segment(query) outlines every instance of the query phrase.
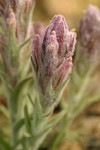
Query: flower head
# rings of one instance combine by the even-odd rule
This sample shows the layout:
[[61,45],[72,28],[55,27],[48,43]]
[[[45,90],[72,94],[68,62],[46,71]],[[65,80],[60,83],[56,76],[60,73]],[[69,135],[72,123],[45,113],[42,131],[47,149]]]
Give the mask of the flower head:
[[96,60],[97,59],[97,55],[100,55],[100,54],[97,53],[99,53],[100,45],[99,38],[100,40],[100,11],[96,6],[90,5],[89,6],[86,11],[82,19],[81,18],[80,27],[80,39],[81,49],[82,53],[88,56],[88,60],[89,59],[93,60],[93,56],[96,56]]
[[60,15],[56,15],[51,21],[45,32],[44,37],[42,38],[38,35],[35,36],[33,40],[32,59],[32,61],[36,76],[37,84],[40,90],[40,92],[41,98],[40,96],[42,106],[45,108],[56,105],[58,100],[57,99],[57,92],[61,87],[68,79],[71,72],[72,66],[72,58],[74,51],[76,40],[76,33],[72,30],[73,31],[69,31],[68,27],[65,20],[64,16]]

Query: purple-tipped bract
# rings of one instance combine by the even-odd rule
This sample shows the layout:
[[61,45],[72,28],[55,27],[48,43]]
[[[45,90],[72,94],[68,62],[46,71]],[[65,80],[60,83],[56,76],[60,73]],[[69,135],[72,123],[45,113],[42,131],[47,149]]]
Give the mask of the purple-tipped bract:
[[63,83],[67,81],[71,72],[72,66],[72,57],[73,55],[76,42],[76,33],[72,30],[73,31],[69,31],[68,27],[65,20],[64,16],[60,15],[55,15],[57,16],[54,16],[46,30],[43,38],[40,38],[40,36],[36,34],[33,40],[32,59],[32,61],[34,69],[36,76],[37,83],[40,90],[40,94],[41,92],[43,96],[43,104],[41,105],[52,105],[56,101],[54,97],[55,97],[57,91],[63,84]]

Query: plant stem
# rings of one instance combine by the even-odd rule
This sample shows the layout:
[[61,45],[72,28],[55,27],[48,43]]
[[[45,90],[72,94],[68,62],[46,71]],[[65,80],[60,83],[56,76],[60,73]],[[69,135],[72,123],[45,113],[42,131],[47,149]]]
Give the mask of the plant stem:
[[59,134],[53,143],[52,148],[51,146],[51,150],[55,150],[55,148],[58,144],[63,137],[64,139],[64,137],[66,133],[66,131],[73,120],[75,115],[74,116],[73,111],[77,106],[77,105],[80,101],[81,100],[84,93],[88,85],[91,72],[92,72],[92,69],[90,69],[84,79],[84,81],[79,91],[76,95],[74,99],[75,105],[73,105],[73,101],[69,102],[69,108],[67,112],[67,116],[64,118],[64,122],[60,132]]
[[14,125],[16,120],[15,119],[15,115],[16,115],[13,108],[13,104],[11,98],[10,100],[10,96],[6,97],[8,98],[8,106],[10,114],[10,118],[11,130],[11,134],[12,132],[11,137],[11,144],[14,149],[17,142],[17,138],[15,133],[15,129]]

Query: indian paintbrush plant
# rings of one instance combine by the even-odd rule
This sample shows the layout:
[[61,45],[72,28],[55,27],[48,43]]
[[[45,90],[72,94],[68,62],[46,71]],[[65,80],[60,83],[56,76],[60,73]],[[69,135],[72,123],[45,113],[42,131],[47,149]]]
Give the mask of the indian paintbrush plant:
[[37,84],[40,96],[41,105],[43,106],[44,111],[47,111],[53,107],[55,107],[58,103],[63,91],[66,86],[67,81],[69,80],[69,76],[71,72],[72,68],[72,58],[74,51],[76,40],[76,33],[73,31],[69,31],[69,30],[64,17],[60,15],[56,15],[58,16],[54,16],[46,30],[45,33],[44,37],[42,38],[38,35],[35,36],[33,40],[32,60],[32,62],[35,74]]
[[[57,136],[51,145],[50,149],[55,150],[58,143],[67,135],[66,130],[69,132],[69,126],[73,120],[82,110],[95,101],[97,101],[100,96],[97,91],[98,90],[94,91],[92,99],[86,96],[90,95],[86,91],[90,84],[91,74],[93,73],[93,69],[88,68],[89,72],[86,72],[86,76],[82,77],[78,74],[77,69],[76,57],[75,56],[74,67],[73,64],[73,57],[75,48],[76,40],[76,34],[74,29],[70,30],[63,15],[55,15],[46,28],[41,23],[37,25],[33,25],[32,17],[35,4],[35,0],[8,0],[0,0],[0,78],[4,87],[3,94],[6,98],[7,102],[7,107],[0,105],[0,111],[5,117],[7,121],[7,129],[0,129],[0,150],[38,150],[41,145],[44,141],[49,133],[53,130],[56,125],[60,122],[62,126],[59,126],[59,132]],[[99,18],[100,16],[98,8],[90,6],[82,20],[80,28],[80,32],[81,46],[84,46],[84,34],[88,38],[88,42],[86,49],[84,53],[92,52],[99,48],[99,43],[98,41],[99,35],[98,31],[99,27]],[[69,88],[69,93],[67,97],[67,101],[61,101],[63,93],[66,88]],[[62,108],[60,112],[54,116],[52,115],[55,108],[58,104],[62,106]],[[72,71],[72,66],[73,68],[73,72],[69,86],[67,86]],[[95,24],[91,23],[92,19],[87,19],[91,16],[95,20]],[[91,27],[92,33],[88,31],[88,23]],[[92,49],[90,50],[91,41],[92,39]],[[32,65],[32,71],[29,70]],[[93,9],[92,13],[89,9]],[[89,59],[86,56],[85,59]],[[84,29],[86,33],[83,31]],[[86,98],[84,101],[85,96]]]

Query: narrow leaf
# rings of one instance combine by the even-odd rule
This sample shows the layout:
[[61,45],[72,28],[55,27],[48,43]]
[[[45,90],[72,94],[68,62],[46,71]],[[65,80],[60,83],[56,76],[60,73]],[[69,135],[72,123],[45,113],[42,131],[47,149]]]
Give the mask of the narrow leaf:
[[61,112],[56,116],[50,119],[49,123],[48,124],[48,128],[52,128],[56,125],[57,125],[58,122],[63,118],[66,113],[66,111],[63,111]]
[[5,150],[11,150],[11,149],[10,145],[2,135],[0,135],[0,149]]
[[30,115],[29,115],[27,106],[25,106],[24,111],[25,119],[25,123],[27,131],[29,134],[32,134],[32,129],[31,124]]
[[32,38],[33,36],[29,38],[25,41],[19,46],[19,49],[23,48]]
[[1,105],[0,106],[0,112],[8,118],[9,118],[9,111],[8,110],[5,106]]

